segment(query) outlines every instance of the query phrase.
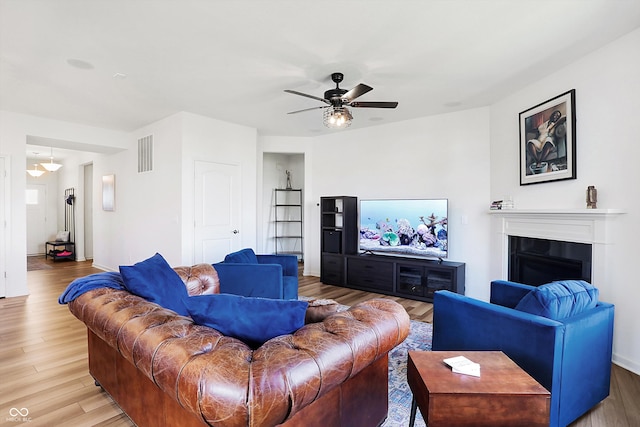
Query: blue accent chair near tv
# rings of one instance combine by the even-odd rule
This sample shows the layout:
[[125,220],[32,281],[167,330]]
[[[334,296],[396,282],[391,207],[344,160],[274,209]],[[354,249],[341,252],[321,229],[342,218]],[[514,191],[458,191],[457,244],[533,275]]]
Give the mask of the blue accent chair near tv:
[[220,283],[220,292],[246,296],[280,299],[298,299],[298,260],[296,255],[258,255],[250,248],[246,248],[239,251],[228,254],[223,262],[214,264]]
[[597,300],[597,288],[592,308],[587,307],[580,313],[556,320],[522,311],[522,303],[536,287],[505,281],[493,281],[489,303],[447,291],[439,291],[434,295],[433,340],[432,350],[501,350],[542,385],[551,392],[550,427],[565,426],[572,422],[609,395],[614,315],[614,305]]

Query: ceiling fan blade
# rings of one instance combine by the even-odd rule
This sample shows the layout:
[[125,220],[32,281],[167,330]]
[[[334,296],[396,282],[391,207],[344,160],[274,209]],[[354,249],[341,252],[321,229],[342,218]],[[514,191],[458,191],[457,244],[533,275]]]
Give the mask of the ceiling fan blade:
[[326,99],[307,94],[300,92],[292,90],[284,90],[284,92],[285,92],[297,95],[302,96],[313,99],[323,102],[327,104],[329,104],[331,103],[327,100]]
[[320,107],[315,107],[299,110],[286,113],[289,114],[295,114],[299,113],[313,110],[320,109],[328,108],[328,106],[318,106]]
[[351,107],[358,108],[396,108],[398,104],[398,102],[353,102],[349,104]]
[[350,102],[351,101],[355,99],[372,90],[373,90],[373,88],[367,85],[361,83],[345,93],[341,98],[346,100]]

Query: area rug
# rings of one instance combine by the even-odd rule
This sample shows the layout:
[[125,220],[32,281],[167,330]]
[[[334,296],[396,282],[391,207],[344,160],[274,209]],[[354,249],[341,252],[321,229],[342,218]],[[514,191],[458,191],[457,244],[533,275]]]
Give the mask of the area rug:
[[[410,333],[406,340],[389,353],[389,400],[388,417],[381,427],[386,427],[409,426],[409,421],[412,398],[412,394],[406,379],[407,377],[407,363],[408,351],[415,350],[430,351],[432,340],[432,324],[416,321],[411,321]],[[415,422],[415,427],[424,427],[425,423],[418,409]]]

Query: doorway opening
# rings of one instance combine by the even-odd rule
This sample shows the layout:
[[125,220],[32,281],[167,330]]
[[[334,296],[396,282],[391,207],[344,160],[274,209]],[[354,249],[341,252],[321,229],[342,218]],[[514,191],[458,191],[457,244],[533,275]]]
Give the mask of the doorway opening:
[[262,218],[260,222],[263,253],[291,253],[297,255],[300,263],[304,261],[304,245],[305,191],[305,153],[263,153],[262,202]]

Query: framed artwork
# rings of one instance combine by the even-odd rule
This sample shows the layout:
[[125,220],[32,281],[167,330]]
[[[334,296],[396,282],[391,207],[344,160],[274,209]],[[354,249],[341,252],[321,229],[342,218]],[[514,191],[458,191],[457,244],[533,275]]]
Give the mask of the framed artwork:
[[114,211],[115,207],[114,205],[115,201],[115,175],[106,175],[102,177],[102,207],[104,211]]
[[576,179],[575,90],[573,89],[526,110],[519,114],[520,143],[520,185],[524,185],[570,179]]

